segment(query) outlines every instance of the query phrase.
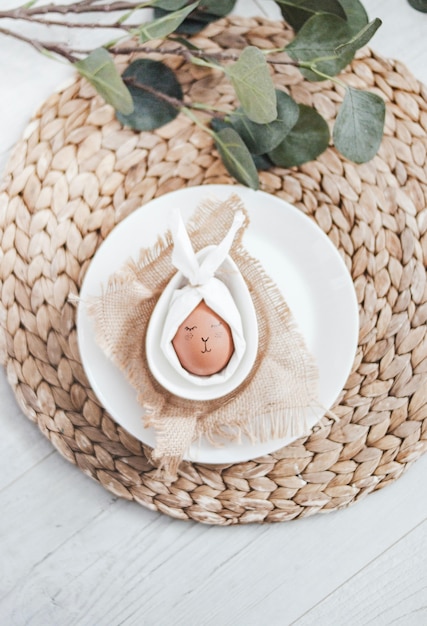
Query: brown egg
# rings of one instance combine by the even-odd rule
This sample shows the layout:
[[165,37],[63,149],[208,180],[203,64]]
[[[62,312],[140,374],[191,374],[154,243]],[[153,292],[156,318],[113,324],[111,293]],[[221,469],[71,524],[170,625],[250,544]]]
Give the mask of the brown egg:
[[230,326],[202,300],[179,327],[172,341],[173,346],[182,367],[192,374],[200,376],[208,376],[220,372],[228,363],[234,351],[234,345]]

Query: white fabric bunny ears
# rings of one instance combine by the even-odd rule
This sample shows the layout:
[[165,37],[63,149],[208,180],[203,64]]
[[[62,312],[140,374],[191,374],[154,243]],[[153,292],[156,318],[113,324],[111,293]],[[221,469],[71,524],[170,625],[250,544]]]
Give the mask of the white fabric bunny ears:
[[[232,287],[236,284],[236,273],[241,274],[228,254],[236,234],[243,224],[244,218],[242,211],[237,211],[230,229],[222,241],[217,245],[209,246],[195,254],[179,210],[173,212],[171,228],[174,246],[172,256],[172,264],[178,271],[173,280],[176,287],[171,293],[161,335],[160,347],[168,362],[180,376],[197,386],[208,386],[224,383],[234,375],[245,353],[246,343],[241,315],[238,306],[239,296]],[[172,342],[181,326],[202,302],[217,316],[228,325],[232,338],[233,349],[231,357],[225,367],[218,372],[207,376],[196,375],[183,367]],[[197,326],[186,327],[187,332],[186,339],[200,342],[195,344],[193,349],[199,352],[211,352],[209,334],[197,336]]]

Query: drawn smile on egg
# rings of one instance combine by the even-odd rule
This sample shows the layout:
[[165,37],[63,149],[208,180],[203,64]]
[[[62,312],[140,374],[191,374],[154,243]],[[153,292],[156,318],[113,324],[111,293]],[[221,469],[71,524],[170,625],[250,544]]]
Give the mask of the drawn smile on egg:
[[201,338],[202,342],[204,342],[204,350],[201,351],[202,353],[203,354],[207,352],[211,352],[211,349],[208,349],[207,346],[207,342],[209,339],[209,337],[208,336],[205,340],[202,336]]

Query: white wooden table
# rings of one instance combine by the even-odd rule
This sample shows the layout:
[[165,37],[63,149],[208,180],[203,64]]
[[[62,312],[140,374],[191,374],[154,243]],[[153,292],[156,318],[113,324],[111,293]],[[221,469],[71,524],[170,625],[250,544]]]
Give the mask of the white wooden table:
[[[114,497],[61,457],[31,422],[21,414],[2,371],[0,375],[0,626],[111,626],[222,625],[239,626],[278,625],[427,625],[427,455],[417,461],[401,479],[346,510],[282,524],[220,527],[181,522]],[[67,67],[45,58],[26,45],[0,36],[0,169],[4,168],[9,150],[20,137],[34,109],[71,73]],[[383,18],[383,25],[371,45],[382,55],[402,59],[417,77],[427,84],[427,15],[412,10],[405,0],[365,0],[370,16]],[[239,15],[260,13],[261,6],[271,16],[278,15],[272,2],[239,1],[236,11]],[[3,0],[0,8],[16,6],[18,1]],[[34,26],[25,25],[25,33],[35,33]],[[62,35],[53,29],[51,37]]]

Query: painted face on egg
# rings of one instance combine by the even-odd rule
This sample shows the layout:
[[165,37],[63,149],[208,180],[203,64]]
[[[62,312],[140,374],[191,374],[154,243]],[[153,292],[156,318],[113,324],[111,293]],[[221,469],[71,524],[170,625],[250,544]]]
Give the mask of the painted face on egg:
[[176,354],[183,368],[192,374],[200,376],[208,376],[220,372],[228,363],[234,351],[234,345],[231,330],[228,324],[202,301],[190,314],[179,327],[172,341]]

